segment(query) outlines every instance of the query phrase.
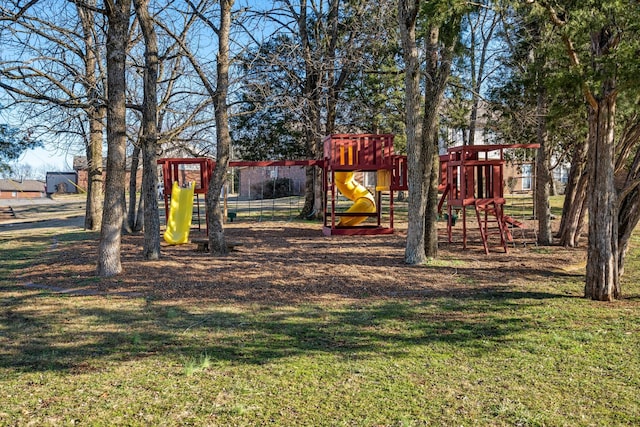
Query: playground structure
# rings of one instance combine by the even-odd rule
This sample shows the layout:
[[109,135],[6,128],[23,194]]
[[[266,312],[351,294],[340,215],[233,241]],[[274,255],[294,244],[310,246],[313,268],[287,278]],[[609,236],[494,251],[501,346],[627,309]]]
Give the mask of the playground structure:
[[[323,235],[366,235],[389,234],[394,232],[394,192],[407,190],[407,156],[396,155],[393,150],[393,135],[353,134],[335,134],[323,138],[324,158],[320,160],[244,161],[229,161],[229,167],[307,166],[321,167],[323,172]],[[442,194],[438,207],[440,215],[446,201],[447,235],[448,241],[452,243],[456,214],[461,215],[463,248],[467,249],[467,207],[474,209],[485,253],[489,253],[488,236],[498,234],[502,248],[507,252],[507,242],[514,241],[508,226],[523,227],[522,223],[504,214],[504,149],[538,149],[538,144],[461,146],[449,148],[447,154],[440,156],[440,177],[439,190]],[[165,158],[158,161],[162,167],[163,175],[165,210],[168,218],[173,218],[169,208],[169,191],[180,179],[180,165],[197,165],[200,173],[192,191],[199,205],[199,194],[206,194],[210,177],[215,167],[215,161],[207,158]],[[356,174],[371,172],[376,176],[374,193],[356,180]],[[346,210],[339,207],[339,193],[354,203]],[[186,215],[175,215],[181,219],[171,226],[173,231],[183,227],[187,220]],[[187,184],[183,175],[181,185]],[[179,202],[177,209],[183,210]],[[188,227],[192,223],[189,216]],[[198,225],[200,220],[198,206]]]
[[[440,215],[446,200],[447,212],[447,233],[448,241],[452,243],[452,227],[454,223],[454,210],[461,212],[462,220],[462,235],[463,249],[467,248],[467,208],[472,206],[475,211],[478,226],[485,253],[489,253],[488,239],[490,235],[497,234],[500,239],[500,244],[507,253],[507,242],[514,240],[508,226],[524,227],[524,224],[504,214],[504,167],[505,163],[504,154],[504,149],[524,149],[539,148],[539,144],[512,144],[510,145],[493,145],[461,146],[449,148],[446,155],[440,156],[440,179],[439,190],[443,193],[437,208]],[[495,226],[490,229],[490,223]]]
[[[393,192],[407,189],[406,157],[393,154],[393,135],[351,134],[328,135],[324,140],[324,158],[320,160],[241,161],[229,161],[229,167],[312,166],[321,167],[323,172],[324,212],[324,222],[323,231],[324,235],[341,234],[351,235],[358,234],[384,234],[393,233]],[[164,201],[166,217],[171,219],[172,215],[169,203],[172,198],[168,195],[177,181],[181,187],[187,184],[181,168],[190,165],[197,167],[198,173],[193,191],[198,207],[198,223],[200,223],[199,210],[199,195],[207,193],[209,180],[215,167],[215,161],[207,158],[164,158],[157,161],[162,168]],[[374,194],[356,180],[354,174],[358,172],[376,172],[376,186]],[[338,208],[338,191],[355,203],[343,213]],[[366,224],[368,218],[375,218],[376,224]],[[389,193],[388,198],[383,198],[381,193]],[[183,228],[174,223],[171,228]],[[385,209],[385,200],[389,205]],[[185,223],[187,217],[182,217]]]
[[[157,161],[162,170],[162,186],[163,190],[161,194],[164,200],[165,214],[167,219],[167,230],[171,229],[171,233],[175,233],[177,229],[190,228],[192,217],[183,214],[179,215],[173,213],[174,210],[184,212],[186,204],[191,214],[193,210],[193,197],[195,197],[197,221],[199,231],[202,218],[200,216],[200,195],[206,196],[210,178],[215,168],[216,162],[209,158],[162,158]],[[285,160],[281,161],[229,161],[229,167],[240,167],[244,166],[257,167],[282,166],[311,166],[322,165],[322,161],[308,160],[294,161]],[[173,188],[188,187],[193,181],[193,191],[191,195],[191,201],[173,202],[176,198],[173,194]],[[185,167],[194,167],[193,171],[185,174]],[[172,244],[173,237],[168,240],[164,237],[168,243]],[[205,224],[205,231],[208,236],[208,230]],[[226,209],[226,196],[225,198],[225,211]],[[176,220],[171,222],[172,217]]]
[[[324,219],[323,234],[328,235],[372,235],[393,233],[394,210],[393,199],[393,192],[407,190],[406,156],[396,155],[393,149],[393,135],[353,134],[334,134],[324,138],[323,186],[324,198]],[[376,172],[375,194],[371,194],[364,186],[355,180],[355,172]],[[344,212],[340,212],[337,207],[338,191],[355,203]],[[364,223],[369,218],[375,218],[376,224]],[[388,197],[383,198],[383,193],[388,193]],[[386,209],[387,215],[382,217]]]
[[[163,188],[162,195],[164,200],[165,214],[167,221],[167,229],[164,235],[165,241],[170,244],[178,244],[187,243],[193,212],[193,198],[196,197],[198,228],[200,228],[200,194],[206,194],[210,174],[215,166],[215,162],[207,158],[166,158],[158,160],[158,164],[162,166]],[[187,177],[181,174],[183,165],[195,165],[198,169],[198,175],[195,180],[193,176]],[[186,200],[185,191],[178,191],[191,187],[190,200]],[[178,234],[186,233],[186,238]],[[190,211],[187,216],[186,210]]]

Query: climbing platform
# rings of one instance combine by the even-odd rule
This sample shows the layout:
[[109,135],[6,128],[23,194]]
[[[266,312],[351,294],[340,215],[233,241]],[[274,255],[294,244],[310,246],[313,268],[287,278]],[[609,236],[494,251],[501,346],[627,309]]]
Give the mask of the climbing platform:
[[467,249],[467,208],[474,209],[481,240],[485,253],[488,255],[492,236],[497,236],[499,240],[499,246],[507,253],[507,243],[514,240],[508,226],[523,227],[524,223],[504,214],[505,199],[504,194],[504,150],[518,148],[538,148],[539,144],[513,144],[511,145],[493,145],[461,146],[449,148],[446,155],[440,156],[440,177],[439,189],[442,193],[441,199],[438,205],[438,210],[440,214],[446,202],[447,216],[447,234],[449,243],[453,241],[453,227],[454,210],[459,213],[458,217],[462,217],[462,236],[463,248]]

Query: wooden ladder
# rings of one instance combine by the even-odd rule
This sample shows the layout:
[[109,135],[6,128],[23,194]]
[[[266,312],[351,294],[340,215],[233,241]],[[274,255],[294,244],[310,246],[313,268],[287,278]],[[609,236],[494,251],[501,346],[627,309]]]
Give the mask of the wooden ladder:
[[[488,235],[497,233],[500,237],[501,245],[504,249],[505,253],[507,252],[507,242],[512,240],[512,237],[504,221],[502,205],[492,198],[486,199],[476,199],[474,205],[478,224],[485,252],[488,256],[489,252],[488,245]],[[492,233],[489,230],[489,222],[495,222],[497,226],[497,231]],[[491,215],[496,219],[489,219]],[[484,215],[480,216],[482,212]]]

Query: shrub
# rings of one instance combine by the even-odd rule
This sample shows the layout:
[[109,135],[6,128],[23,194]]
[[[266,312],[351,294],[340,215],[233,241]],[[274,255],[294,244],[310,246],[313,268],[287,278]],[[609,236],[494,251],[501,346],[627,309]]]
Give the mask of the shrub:
[[274,180],[271,179],[252,185],[252,192],[256,195],[256,199],[272,199],[290,196],[293,194],[293,180],[290,178],[278,178]]

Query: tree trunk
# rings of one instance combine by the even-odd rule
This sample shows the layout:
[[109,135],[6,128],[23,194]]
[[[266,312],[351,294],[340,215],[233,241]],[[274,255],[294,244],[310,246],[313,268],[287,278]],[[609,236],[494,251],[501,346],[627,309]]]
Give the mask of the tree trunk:
[[217,77],[216,94],[214,98],[217,143],[216,166],[210,179],[206,199],[208,219],[209,247],[211,256],[219,256],[227,254],[228,250],[225,239],[223,220],[223,207],[220,201],[220,196],[226,178],[230,153],[230,145],[231,139],[229,131],[227,99],[229,84],[229,40],[231,20],[231,10],[234,0],[220,0],[220,25],[218,34]]
[[[437,208],[439,200],[438,186],[439,184],[439,156],[436,155],[432,156],[431,175],[430,183],[425,214],[425,237],[424,246],[425,256],[429,258],[436,258],[438,254],[438,240],[437,227],[438,213]],[[434,139],[437,148],[437,135]]]
[[[96,43],[94,35],[95,17],[95,11],[78,5],[77,9],[82,27],[85,47],[85,66],[84,85],[88,100],[91,106],[85,110],[88,118],[89,126],[89,134],[87,140],[86,151],[88,174],[87,197],[84,227],[88,230],[96,231],[101,228],[103,195],[103,160],[102,156],[104,107],[100,106],[101,102],[98,92],[96,75],[97,69],[97,62]],[[95,1],[90,0],[86,3],[90,6],[95,6]]]
[[[323,155],[323,151],[322,142],[320,134],[320,118],[319,105],[320,101],[317,88],[305,90],[306,94],[305,109],[305,141],[308,151],[312,159],[322,159]],[[302,210],[299,216],[306,219],[321,218],[323,210],[322,203],[322,184],[319,171],[314,167],[307,167],[305,190],[305,202]]]
[[538,222],[538,244],[543,245],[550,245],[552,241],[551,215],[549,202],[551,182],[552,178],[550,169],[551,155],[551,150],[546,127],[547,114],[546,97],[546,91],[540,83],[537,98],[537,141],[540,145],[536,159],[535,190],[535,210]]
[[425,163],[421,114],[420,77],[420,68],[418,50],[416,40],[416,23],[418,10],[420,1],[414,0],[398,0],[398,15],[405,69],[405,97],[408,180],[408,218],[407,239],[405,251],[405,263],[414,265],[424,263],[426,259],[424,246],[425,238],[425,214],[428,190],[428,186],[425,177]]
[[561,245],[567,247],[577,247],[582,231],[584,219],[587,208],[587,185],[588,181],[587,168],[587,163],[588,139],[582,144],[578,144],[573,150],[572,162],[565,191],[565,197],[563,205],[563,212],[558,234]]
[[618,265],[618,225],[617,198],[614,184],[615,118],[616,94],[614,81],[608,80],[603,85],[603,97],[597,101],[597,108],[589,107],[589,186],[588,190],[590,195],[589,212],[589,227],[587,265],[585,287],[585,297],[601,301],[612,301],[620,296]]
[[157,193],[158,179],[157,173],[158,167],[157,162],[158,158],[156,150],[155,138],[153,142],[149,141],[143,150],[143,174],[141,203],[143,207],[143,226],[144,231],[143,254],[144,258],[150,260],[155,260],[160,258],[160,225],[158,201]]
[[624,263],[629,247],[630,238],[640,219],[640,191],[636,186],[624,199],[620,207],[618,217],[618,273],[621,277],[624,272]]
[[624,269],[624,263],[632,234],[640,219],[640,150],[635,150],[633,161],[629,163],[628,159],[631,154],[640,141],[640,114],[636,113],[629,117],[620,138],[619,147],[617,151],[616,166],[616,172],[626,171],[626,176],[623,187],[618,190],[619,203],[618,220],[618,268],[619,276],[623,277]]
[[322,170],[317,167],[313,167],[314,179],[314,210],[310,218],[317,220],[323,219],[323,215],[325,211],[324,200],[324,194],[322,184]]
[[141,153],[140,142],[137,143],[139,144],[135,146],[131,157],[129,175],[129,192],[127,212],[127,217],[125,231],[129,233],[137,232],[141,230],[137,223],[137,213],[138,209],[137,196],[137,172],[139,168],[140,156]]
[[144,192],[142,191],[141,190],[137,205],[138,206],[136,216],[136,227],[135,231],[138,232],[145,229],[144,214],[145,207],[144,198]]
[[158,211],[157,186],[158,182],[157,149],[158,132],[157,127],[157,95],[158,65],[158,52],[157,39],[153,19],[149,13],[148,6],[148,0],[134,0],[136,12],[145,41],[144,99],[143,106],[142,141],[143,171],[141,195],[141,204],[144,210],[143,216],[144,232],[143,255],[145,259],[155,260],[160,258],[160,227]]
[[97,274],[104,277],[112,276],[122,272],[122,268],[120,256],[121,244],[121,230],[124,218],[124,214],[122,194],[125,184],[126,148],[126,52],[131,4],[131,0],[121,0],[110,4],[107,8],[108,24],[107,39],[106,43],[108,96],[107,119],[107,143],[108,147],[107,162],[107,176],[102,224],[98,251]]
[[[322,159],[323,153],[321,138],[321,120],[320,107],[322,78],[313,60],[310,36],[308,32],[307,9],[307,0],[301,0],[297,20],[299,35],[302,46],[302,54],[305,66],[305,79],[303,88],[304,104],[302,108],[304,115],[304,122],[305,145],[310,156],[314,159]],[[321,180],[316,178],[320,175],[315,167],[306,169],[305,201],[299,217],[308,219],[321,217],[323,213],[322,200],[322,186]]]
[[[440,108],[450,73],[452,60],[457,37],[446,39],[441,38],[440,27],[434,26],[429,29],[428,36],[425,41],[426,63],[425,105],[422,130],[423,134],[423,153],[425,166],[423,179],[427,188],[427,202],[425,214],[425,229],[423,245],[426,257],[434,259],[437,255],[437,214],[439,174],[438,137]],[[456,31],[459,21],[454,17],[447,25],[451,26],[450,30]]]
[[[306,106],[305,111],[306,111],[305,138],[307,149],[313,159],[322,159],[323,153],[320,131],[319,99],[316,90],[307,94]],[[299,216],[306,219],[319,218],[322,214],[322,184],[317,167],[307,167],[305,190],[305,202],[302,210]]]
[[102,154],[103,134],[103,108],[98,107],[89,111],[89,133],[88,144],[86,148],[88,173],[88,178],[87,197],[84,226],[86,230],[96,231],[101,228],[103,199],[103,158]]
[[305,187],[303,208],[298,216],[299,219],[310,219],[316,217],[316,212],[314,211],[315,191],[315,166],[306,166],[305,169]]
[[[310,87],[305,90],[306,94],[305,109],[307,122],[305,125],[305,138],[307,149],[310,153],[312,159],[322,159],[324,151],[320,129],[320,98],[318,94],[318,88],[312,88]],[[323,208],[322,203],[322,181],[320,178],[320,173],[315,166],[308,168],[307,175],[307,182],[305,186],[305,202],[300,217],[309,219],[322,217]]]

